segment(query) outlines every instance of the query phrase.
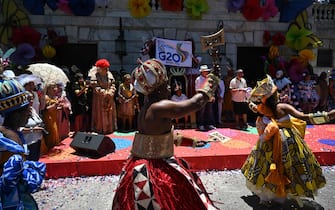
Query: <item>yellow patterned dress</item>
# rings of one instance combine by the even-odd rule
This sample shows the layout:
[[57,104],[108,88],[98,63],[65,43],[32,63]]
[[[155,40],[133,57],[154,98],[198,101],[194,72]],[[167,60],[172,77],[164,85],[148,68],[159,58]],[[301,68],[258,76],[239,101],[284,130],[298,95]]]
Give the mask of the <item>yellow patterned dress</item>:
[[120,119],[127,118],[131,118],[135,117],[135,109],[137,101],[136,95],[136,91],[133,85],[131,84],[127,85],[124,83],[120,84],[118,91],[119,101],[119,102],[118,117],[122,118]]
[[45,124],[45,128],[48,132],[48,133],[45,137],[45,143],[47,147],[47,149],[43,147],[41,147],[41,153],[44,154],[55,146],[58,145],[61,141],[59,134],[59,132],[57,122],[58,116],[57,118],[58,111],[57,107],[52,105],[54,105],[58,102],[56,98],[51,98],[47,96],[46,99],[46,108],[43,113],[43,121]]
[[[299,201],[298,197],[308,197],[313,198],[317,190],[325,185],[326,181],[319,163],[310,149],[304,141],[306,122],[288,115],[278,120],[271,119],[264,117],[257,117],[256,126],[260,137],[241,169],[247,180],[247,187],[264,201],[276,200],[278,198],[283,198],[292,197]],[[275,129],[269,129],[270,123]]]

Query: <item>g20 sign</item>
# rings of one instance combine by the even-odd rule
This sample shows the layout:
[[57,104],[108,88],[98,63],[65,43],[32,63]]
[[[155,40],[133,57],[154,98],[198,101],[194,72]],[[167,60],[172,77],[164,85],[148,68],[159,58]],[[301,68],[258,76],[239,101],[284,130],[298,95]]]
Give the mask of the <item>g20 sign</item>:
[[155,57],[161,61],[166,65],[173,66],[187,67],[191,67],[192,65],[192,42],[190,41],[184,41],[170,40],[157,38],[155,41],[156,41],[156,55]]
[[169,62],[180,63],[181,59],[182,61],[182,56],[176,53],[170,52],[159,52],[158,57],[158,59],[165,62]]

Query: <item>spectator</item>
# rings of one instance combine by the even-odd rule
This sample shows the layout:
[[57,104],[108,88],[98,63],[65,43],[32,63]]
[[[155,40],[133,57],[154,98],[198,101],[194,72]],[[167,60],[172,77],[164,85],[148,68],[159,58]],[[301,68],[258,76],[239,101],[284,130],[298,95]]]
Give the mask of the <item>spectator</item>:
[[312,79],[312,75],[308,72],[305,72],[301,75],[303,76],[303,80],[298,83],[299,97],[299,103],[301,108],[304,113],[309,113],[314,111],[318,104],[320,98],[317,92],[316,85],[316,80]]
[[104,59],[99,59],[95,64],[95,66],[91,68],[88,74],[90,78],[91,84],[93,88],[92,105],[92,131],[102,134],[109,134],[114,132],[117,128],[117,117],[116,106],[114,98],[115,92],[116,91],[115,84],[115,80],[112,74],[109,70],[110,64],[108,60]]
[[329,95],[328,104],[328,109],[334,109],[335,107],[335,70],[334,68],[331,72],[330,77],[329,75],[328,90]]
[[45,129],[46,129],[48,133],[45,137],[45,141],[47,148],[48,151],[52,149],[54,146],[59,145],[60,141],[60,137],[58,127],[58,109],[61,109],[61,104],[59,100],[58,102],[58,95],[57,97],[58,89],[56,84],[57,83],[52,81],[47,84],[46,83],[45,92],[45,100],[46,106],[44,111],[43,112],[43,121],[45,124]]
[[222,127],[222,113],[223,103],[225,91],[225,85],[223,80],[221,79],[220,79],[217,90],[216,91],[214,105],[214,109],[213,107],[214,113],[216,124],[218,127]]
[[57,122],[60,139],[61,141],[69,136],[70,130],[70,115],[72,114],[72,110],[71,104],[64,89],[64,85],[62,82],[58,82],[56,83],[57,87],[57,96],[56,96],[59,103],[58,106]]
[[25,90],[30,92],[33,96],[32,107],[34,107],[34,108],[38,114],[41,114],[41,112],[44,108],[45,103],[43,98],[44,96],[44,95],[39,93],[37,89],[39,87],[42,85],[42,82],[40,78],[34,75],[30,74],[22,74],[16,77],[16,78],[25,89]]
[[[44,125],[43,121],[33,106],[31,106],[31,110],[31,115],[29,116],[27,124],[23,127],[20,128],[21,132],[22,132],[28,146],[29,152],[27,156],[27,160],[38,161],[40,157],[41,151],[44,152],[46,147],[44,137],[45,132]],[[30,100],[30,104],[32,105],[33,104],[33,100],[34,96],[28,90],[28,99]],[[42,143],[44,145],[41,147]]]
[[91,123],[90,118],[91,108],[91,104],[89,101],[89,92],[93,90],[90,87],[90,83],[89,81],[85,81],[82,73],[78,72],[79,73],[76,73],[74,77],[75,79],[74,83],[72,87],[72,113],[74,120],[73,124],[73,128],[75,132],[81,131],[82,132],[86,132],[90,131],[90,127]]
[[[213,109],[213,103],[215,99],[215,97],[214,97],[210,99],[210,100],[203,108],[199,110],[198,115],[197,122],[198,120],[199,130],[201,131],[216,129],[214,125],[215,123]],[[203,65],[201,66],[200,67],[200,75],[196,78],[195,82],[195,86],[196,90],[201,89],[204,84],[207,80],[207,75],[210,73],[211,69],[209,69],[207,65]]]
[[[134,122],[136,111],[137,108],[139,111],[139,105],[136,90],[133,85],[131,81],[131,76],[130,74],[126,74],[124,75],[123,76],[123,83],[120,84],[118,90],[118,100],[119,104],[117,113],[119,118],[121,121],[121,126],[120,126],[122,130],[126,131],[133,130],[134,128]],[[128,122],[128,127],[127,125]]]
[[[182,92],[182,86],[180,82],[175,81],[174,86],[174,93],[171,98],[172,101],[177,101],[175,102],[186,100],[189,98]],[[186,126],[188,116],[184,116],[180,118],[174,118],[173,120],[176,124],[176,128],[185,128]],[[185,124],[182,126],[180,126],[180,122],[182,122]]]
[[40,116],[40,102],[39,95],[36,90],[36,85],[41,84],[41,80],[37,77],[33,75],[26,74],[22,74],[17,77],[17,79],[27,92],[31,107],[31,115],[28,120],[27,124],[23,127],[21,129],[29,149],[29,154],[26,159],[29,160],[38,161],[41,153],[43,154],[47,151],[45,143],[44,135],[45,133],[43,120]]
[[292,83],[291,82],[284,74],[283,70],[277,70],[276,75],[276,79],[275,77],[274,82],[278,89],[278,93],[280,94],[280,101],[286,103],[292,103],[291,100],[291,87],[290,87]]
[[227,74],[224,78],[225,89],[223,106],[222,110],[224,118],[224,121],[229,122],[235,122],[234,111],[233,112],[232,94],[230,88],[229,89],[230,82],[234,77],[234,72],[232,68],[227,67]]
[[317,81],[317,92],[320,98],[319,101],[317,108],[316,106],[316,111],[327,111],[328,109],[327,105],[328,101],[328,95],[329,97],[328,90],[327,73],[322,71]]
[[[237,129],[244,129],[244,130],[248,128],[247,120],[248,106],[246,101],[247,91],[248,89],[246,80],[244,78],[244,74],[242,69],[238,69],[236,72],[236,76],[230,81],[229,89],[230,88],[232,95],[232,99],[235,117],[235,121]],[[239,122],[242,117],[242,123]]]

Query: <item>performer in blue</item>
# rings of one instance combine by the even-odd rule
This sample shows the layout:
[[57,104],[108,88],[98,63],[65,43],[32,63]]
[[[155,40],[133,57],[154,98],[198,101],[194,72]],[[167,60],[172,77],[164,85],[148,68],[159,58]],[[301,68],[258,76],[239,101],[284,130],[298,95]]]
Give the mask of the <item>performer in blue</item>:
[[28,148],[22,133],[18,130],[25,126],[31,113],[31,109],[27,93],[19,82],[13,79],[8,79],[2,76],[0,78],[0,113],[3,118],[3,125],[0,126],[0,180],[0,209],[39,209],[31,193],[37,190],[41,185],[45,175],[46,169],[45,163],[33,161],[26,161],[25,158],[29,153]]

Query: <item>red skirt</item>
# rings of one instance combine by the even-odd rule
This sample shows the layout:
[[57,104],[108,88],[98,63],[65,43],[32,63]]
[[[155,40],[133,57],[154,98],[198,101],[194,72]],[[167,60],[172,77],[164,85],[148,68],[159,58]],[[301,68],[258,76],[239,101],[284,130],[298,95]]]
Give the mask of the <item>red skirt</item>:
[[200,179],[197,174],[190,171],[186,163],[181,159],[177,159],[173,157],[165,159],[142,159],[131,157],[127,162],[121,174],[119,186],[116,190],[113,202],[113,210],[151,209],[172,210],[207,209],[217,209],[213,204],[208,195]]

